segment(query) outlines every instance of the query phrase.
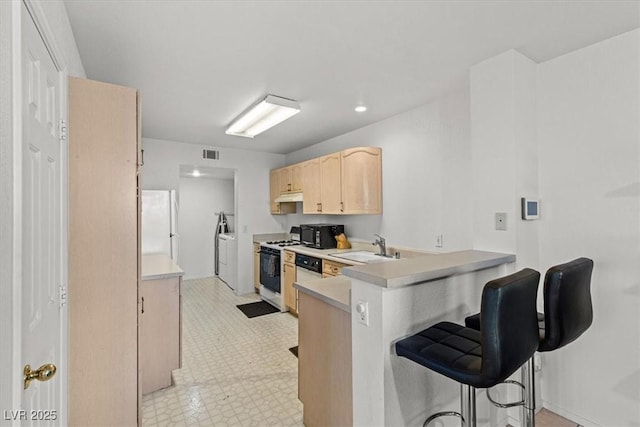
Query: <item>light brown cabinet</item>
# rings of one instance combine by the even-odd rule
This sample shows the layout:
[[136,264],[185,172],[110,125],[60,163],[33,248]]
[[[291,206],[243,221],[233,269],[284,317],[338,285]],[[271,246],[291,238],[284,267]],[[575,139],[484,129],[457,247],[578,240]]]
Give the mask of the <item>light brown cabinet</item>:
[[322,278],[336,276],[342,274],[342,268],[348,266],[348,264],[344,264],[339,262],[328,260],[322,260]]
[[382,188],[381,149],[372,147],[358,147],[341,151],[341,187],[342,199],[341,214],[382,214]]
[[277,169],[279,176],[279,190],[281,194],[300,192],[303,190],[302,173],[302,163],[298,163],[291,166],[286,167]]
[[310,160],[302,163],[303,199],[303,213],[308,214],[382,214],[382,182],[381,149],[374,147],[357,147]]
[[303,192],[303,178],[302,173],[303,163],[299,163],[293,165],[289,167],[290,172],[291,186],[291,192]]
[[321,212],[325,214],[342,214],[341,179],[341,153],[333,153],[319,158],[320,168],[320,194]]
[[138,423],[138,292],[140,273],[138,177],[139,151],[139,112],[138,92],[134,89],[84,79],[70,78],[68,87],[69,107],[69,187],[68,191],[69,227],[68,265],[69,287],[69,342],[68,379],[69,425],[90,425],[99,422],[106,425],[132,426]]
[[291,251],[284,251],[283,276],[283,288],[285,305],[288,307],[291,313],[297,314],[297,291],[293,286],[296,279],[295,253]]
[[303,195],[303,203],[302,205],[304,214],[314,214],[322,212],[320,185],[320,163],[319,159],[313,159],[303,163],[302,165]]
[[281,193],[281,187],[282,169],[275,169],[270,171],[270,198],[271,214],[279,214],[296,213],[296,207],[295,203],[284,203],[276,202],[276,200]]
[[299,330],[298,337],[299,347],[298,358],[298,396],[303,405],[303,422],[305,426],[353,426],[352,403],[352,367],[351,318],[350,314],[303,292],[299,292],[299,305],[300,311],[298,325]]
[[141,297],[140,330],[140,378],[142,395],[173,385],[171,371],[181,367],[181,276],[162,279],[141,281],[140,291]]
[[257,293],[261,292],[260,291],[260,243],[253,243],[254,253],[254,275],[253,273],[254,281],[254,288]]

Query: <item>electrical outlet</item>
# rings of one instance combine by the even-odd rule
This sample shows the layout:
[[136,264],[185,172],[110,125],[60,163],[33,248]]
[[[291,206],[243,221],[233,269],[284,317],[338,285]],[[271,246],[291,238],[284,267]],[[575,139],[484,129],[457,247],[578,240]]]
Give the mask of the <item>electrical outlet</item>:
[[507,230],[507,214],[504,212],[496,212],[495,215],[495,228],[496,230],[505,231]]
[[435,247],[440,248],[444,247],[443,246],[443,235],[441,234],[436,236],[436,240]]
[[360,323],[366,326],[369,326],[369,317],[368,302],[367,302],[360,300],[356,305],[356,311],[358,314]]

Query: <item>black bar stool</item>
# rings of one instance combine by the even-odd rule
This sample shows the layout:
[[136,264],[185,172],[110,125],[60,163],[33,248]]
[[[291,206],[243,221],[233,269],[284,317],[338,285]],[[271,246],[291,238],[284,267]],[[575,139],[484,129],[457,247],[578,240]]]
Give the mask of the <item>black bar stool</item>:
[[[544,305],[544,313],[537,313],[539,333],[538,352],[547,352],[556,350],[572,342],[585,332],[592,325],[593,315],[590,287],[593,265],[593,260],[586,258],[578,258],[570,262],[552,267],[546,272],[543,291]],[[495,405],[500,407],[523,406],[522,421],[524,426],[535,427],[535,391],[533,359],[529,359],[523,367],[521,375],[524,394],[523,401],[503,404],[494,401],[488,393],[488,397]],[[480,331],[484,323],[480,313],[465,318],[465,325],[469,328]],[[514,381],[508,381],[512,383],[518,383]]]
[[396,343],[396,353],[460,383],[461,387],[461,412],[442,412],[432,415],[424,422],[423,427],[437,417],[453,415],[460,417],[464,426],[476,426],[475,388],[489,388],[503,381],[521,367],[535,352],[538,347],[538,328],[536,316],[536,297],[540,274],[536,270],[525,269],[511,275],[488,282],[483,288],[480,317],[484,328],[479,331],[449,322],[441,322]]

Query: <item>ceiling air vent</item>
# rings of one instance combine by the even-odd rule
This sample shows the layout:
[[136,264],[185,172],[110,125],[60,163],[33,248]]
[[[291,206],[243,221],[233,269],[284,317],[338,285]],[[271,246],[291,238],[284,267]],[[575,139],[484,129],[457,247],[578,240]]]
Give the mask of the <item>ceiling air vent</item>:
[[217,150],[210,150],[204,149],[203,152],[203,158],[206,159],[212,159],[216,160],[220,158],[219,155],[219,151]]

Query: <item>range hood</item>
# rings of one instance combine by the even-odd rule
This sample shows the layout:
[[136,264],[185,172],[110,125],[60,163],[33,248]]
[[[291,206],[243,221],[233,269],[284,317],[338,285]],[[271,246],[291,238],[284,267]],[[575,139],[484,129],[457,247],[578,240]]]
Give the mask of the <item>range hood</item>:
[[302,202],[303,200],[303,194],[302,192],[299,192],[295,193],[291,193],[283,194],[279,196],[275,199],[275,202],[279,203],[294,202]]

